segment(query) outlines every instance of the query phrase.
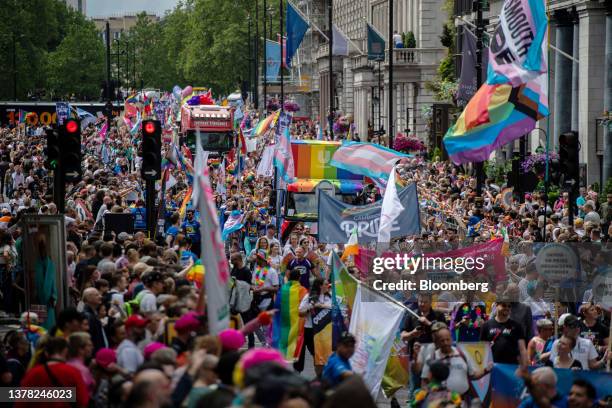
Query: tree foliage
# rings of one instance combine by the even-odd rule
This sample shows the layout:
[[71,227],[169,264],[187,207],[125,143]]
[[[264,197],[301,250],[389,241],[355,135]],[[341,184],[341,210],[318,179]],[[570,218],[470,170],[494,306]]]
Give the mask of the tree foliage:
[[[158,21],[151,21],[144,13],[138,16],[137,24],[130,31],[123,34],[118,44],[112,44],[112,77],[116,78],[116,51],[120,52],[120,74],[122,85],[132,84],[135,76],[136,87],[142,86],[170,90],[174,84],[212,87],[215,94],[227,94],[239,88],[241,80],[247,79],[249,70],[248,25],[247,15],[255,16],[255,0],[180,0],[176,7]],[[11,99],[13,88],[13,38],[15,43],[15,59],[18,98],[23,99],[32,93],[43,99],[62,98],[74,94],[78,98],[90,99],[99,97],[100,87],[105,78],[105,47],[92,22],[68,8],[63,0],[28,0],[28,7],[20,6],[20,0],[0,0],[0,72],[5,73],[0,85],[0,99]],[[279,2],[268,0],[268,15],[272,20],[272,29],[268,20],[266,34],[272,33],[274,41],[279,30]],[[259,1],[260,37],[265,37],[260,27],[263,16],[263,0]],[[126,58],[131,65],[126,69]],[[253,26],[252,37],[256,33]]]
[[[0,71],[4,74],[0,86],[0,99],[13,99],[13,77],[17,79],[17,99],[25,99],[29,94],[47,98],[52,98],[54,81],[50,75],[50,70],[57,72],[50,58],[57,60],[56,52],[70,33],[82,30],[87,34],[95,33],[92,23],[86,21],[83,16],[69,9],[63,0],[30,0],[26,3],[16,0],[0,0]],[[74,66],[68,73],[71,78],[79,70],[89,68],[89,64]],[[71,93],[85,89],[78,78],[73,78],[75,87]],[[82,53],[82,47],[78,46],[75,53]],[[84,81],[90,81],[89,75],[85,75]],[[95,86],[95,94],[98,92],[99,82]],[[82,94],[81,97],[90,97],[95,95]],[[86,50],[86,54],[91,58],[93,54]],[[92,61],[97,61],[97,55]]]
[[74,95],[78,97],[95,97],[99,94],[104,77],[104,48],[93,23],[85,21],[82,16],[75,13],[72,21],[68,26],[68,32],[55,51],[51,52],[48,57],[48,85],[57,95]]

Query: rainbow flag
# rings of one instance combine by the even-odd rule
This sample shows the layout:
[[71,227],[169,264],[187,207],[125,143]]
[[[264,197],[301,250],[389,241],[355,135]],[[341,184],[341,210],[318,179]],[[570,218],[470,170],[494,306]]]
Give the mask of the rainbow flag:
[[183,219],[185,215],[188,203],[190,202],[192,195],[193,191],[193,187],[189,186],[181,205],[179,209],[179,214],[181,219]]
[[19,111],[19,123],[24,123],[26,122],[26,118],[29,113],[21,109]]
[[304,318],[299,316],[299,305],[305,295],[307,297],[307,289],[303,287],[296,281],[289,281],[283,285],[278,293],[275,303],[275,307],[278,311],[274,316],[272,332],[272,346],[280,351],[288,362],[293,362],[298,360],[302,349],[304,338]]
[[254,127],[253,134],[255,136],[259,136],[274,127],[275,124],[279,117],[280,111],[275,112],[269,115],[265,118],[259,121],[257,125]]
[[[472,98],[457,121],[447,132],[444,138],[445,147],[452,161],[457,165],[473,161],[486,161],[495,149],[520,137],[534,129],[537,121],[549,115],[547,78],[545,74],[548,70],[547,51],[547,28],[548,24],[543,0],[518,0],[504,2],[498,26],[495,31],[493,42],[500,38],[506,40],[489,50],[489,63],[487,80]],[[521,35],[516,36],[515,15],[526,15],[525,21],[520,26]],[[532,42],[522,42],[527,38],[532,38]]]
[[201,288],[203,283],[205,273],[205,269],[199,258],[187,272],[186,275],[186,279],[190,282],[194,283],[197,288]]

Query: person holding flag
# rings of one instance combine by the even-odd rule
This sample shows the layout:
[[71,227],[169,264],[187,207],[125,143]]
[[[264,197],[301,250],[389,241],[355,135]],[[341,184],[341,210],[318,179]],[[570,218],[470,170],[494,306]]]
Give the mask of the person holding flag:
[[183,222],[181,226],[182,232],[191,240],[193,252],[195,253],[197,257],[200,257],[200,244],[201,240],[200,229],[200,225],[199,221],[194,218],[195,211],[192,207],[186,210],[186,218]]

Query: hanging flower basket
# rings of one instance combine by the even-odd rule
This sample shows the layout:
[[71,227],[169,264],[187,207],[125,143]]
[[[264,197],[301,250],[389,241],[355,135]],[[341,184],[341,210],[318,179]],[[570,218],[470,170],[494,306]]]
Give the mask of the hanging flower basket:
[[288,112],[296,112],[300,110],[300,106],[297,102],[293,101],[286,101],[284,104],[284,110]]
[[267,103],[266,108],[269,111],[275,111],[280,109],[280,102],[275,98],[271,98],[273,99],[269,99]]
[[[546,166],[546,153],[538,153],[527,156],[521,164],[521,170],[523,174],[533,171],[539,176],[543,177],[545,172]],[[558,153],[554,152],[549,152],[548,157],[548,161],[550,165],[550,163],[559,159]]]
[[350,123],[347,117],[345,116],[339,116],[333,125],[333,129],[334,133],[346,133],[349,131],[350,127]]
[[398,133],[395,138],[393,148],[398,151],[405,152],[418,152],[426,150],[426,146],[421,140],[416,137],[412,135],[408,136],[402,133]]

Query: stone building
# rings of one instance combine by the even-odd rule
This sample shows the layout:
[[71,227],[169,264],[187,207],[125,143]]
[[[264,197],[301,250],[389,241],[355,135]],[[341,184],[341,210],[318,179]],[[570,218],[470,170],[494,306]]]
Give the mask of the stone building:
[[[349,56],[333,56],[334,107],[345,114],[353,114],[358,135],[365,139],[369,128],[376,130],[380,128],[388,129],[388,51],[384,60],[379,63],[367,60],[367,35],[366,22],[371,23],[386,40],[388,33],[388,0],[333,0],[333,23],[349,40]],[[425,83],[434,78],[439,63],[446,55],[446,49],[441,46],[439,37],[448,15],[441,10],[443,0],[394,0],[394,15],[393,28],[400,33],[412,32],[416,40],[416,48],[394,49],[394,90],[395,94],[394,115],[395,131],[402,131],[408,128],[424,140],[427,136],[424,121],[421,116],[421,107],[433,103],[432,95],[425,87]],[[298,99],[303,109],[299,114],[326,121],[329,110],[329,76],[327,0],[302,0],[293,2],[311,23],[311,27],[298,51],[300,61],[293,60],[293,78],[300,77],[302,88],[287,92],[288,98]],[[271,87],[268,92],[273,94],[275,89]]]

